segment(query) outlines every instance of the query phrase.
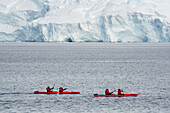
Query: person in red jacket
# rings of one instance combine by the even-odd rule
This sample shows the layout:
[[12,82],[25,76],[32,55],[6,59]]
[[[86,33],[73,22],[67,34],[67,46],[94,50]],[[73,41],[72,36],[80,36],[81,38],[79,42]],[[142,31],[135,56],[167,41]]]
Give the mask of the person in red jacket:
[[110,95],[114,92],[109,92],[109,90],[107,88],[105,91],[105,95]]
[[62,92],[68,88],[63,89],[61,86],[59,89],[59,92]]
[[52,91],[54,87],[50,88],[49,86],[46,88],[47,92],[52,92]]
[[121,93],[121,89],[118,89],[118,95],[119,95],[123,94]]

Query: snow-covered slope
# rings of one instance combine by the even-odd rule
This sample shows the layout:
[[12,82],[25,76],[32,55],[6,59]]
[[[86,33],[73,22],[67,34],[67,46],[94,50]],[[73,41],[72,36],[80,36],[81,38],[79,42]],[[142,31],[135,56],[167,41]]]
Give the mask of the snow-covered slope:
[[169,0],[14,0],[0,0],[0,41],[87,41],[126,42],[170,42],[170,4]]

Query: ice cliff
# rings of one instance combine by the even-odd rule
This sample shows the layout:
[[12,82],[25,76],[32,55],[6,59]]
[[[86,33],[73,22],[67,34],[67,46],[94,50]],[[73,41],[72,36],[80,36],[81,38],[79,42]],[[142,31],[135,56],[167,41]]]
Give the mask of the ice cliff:
[[0,41],[41,41],[65,41],[69,42],[76,41],[91,41],[114,42],[170,42],[170,18],[169,11],[170,7],[169,0],[14,0],[1,0],[0,5]]

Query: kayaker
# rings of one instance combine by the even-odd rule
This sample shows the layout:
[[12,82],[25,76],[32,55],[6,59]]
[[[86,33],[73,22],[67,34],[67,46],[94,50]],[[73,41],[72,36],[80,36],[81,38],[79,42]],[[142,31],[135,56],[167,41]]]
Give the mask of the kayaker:
[[121,89],[118,89],[118,95],[119,95],[123,94],[121,93]]
[[49,86],[46,88],[47,92],[52,92],[52,91],[54,87],[50,88]]
[[107,88],[105,91],[105,95],[110,95],[114,92],[109,92],[109,90]]
[[59,89],[59,92],[62,92],[68,88],[63,89],[61,86]]

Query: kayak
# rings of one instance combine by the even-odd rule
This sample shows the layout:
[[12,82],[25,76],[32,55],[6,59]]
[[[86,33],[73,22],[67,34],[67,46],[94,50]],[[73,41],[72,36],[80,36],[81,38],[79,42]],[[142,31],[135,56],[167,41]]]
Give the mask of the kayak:
[[63,92],[59,92],[59,94],[80,94],[80,92],[72,92],[67,91]]
[[116,94],[106,95],[102,95],[94,94],[94,97],[135,97],[139,95],[137,94],[122,94],[120,95]]
[[35,91],[34,94],[57,94],[58,92],[57,91],[47,92],[43,92]]

